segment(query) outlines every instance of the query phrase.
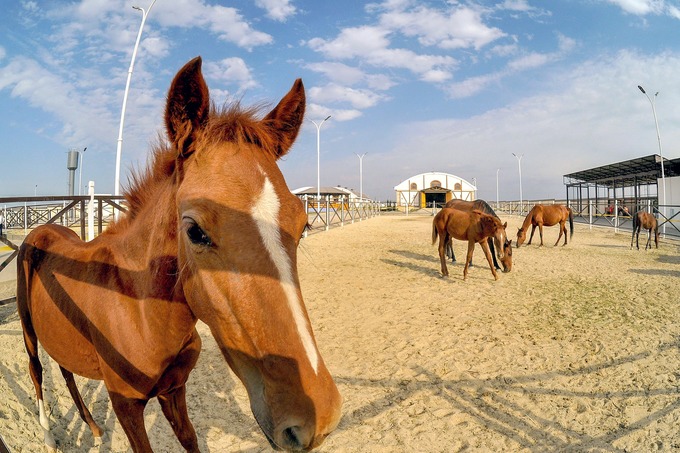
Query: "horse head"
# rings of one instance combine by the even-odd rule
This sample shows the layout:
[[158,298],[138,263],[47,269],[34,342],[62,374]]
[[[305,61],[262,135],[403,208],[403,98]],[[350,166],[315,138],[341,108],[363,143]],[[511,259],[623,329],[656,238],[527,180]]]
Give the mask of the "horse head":
[[503,245],[503,249],[504,255],[501,259],[501,263],[503,266],[503,272],[506,273],[511,271],[512,267],[512,242],[510,239],[506,239]]
[[208,325],[228,364],[246,387],[252,411],[265,436],[275,449],[308,450],[318,445],[336,427],[340,417],[341,396],[318,350],[303,300],[297,273],[297,248],[308,219],[301,202],[289,191],[276,161],[287,152],[296,138],[304,116],[306,94],[299,78],[289,92],[270,113],[261,119],[256,118],[253,109],[242,111],[238,105],[219,111],[211,106],[207,87],[201,72],[201,58],[197,57],[185,65],[174,78],[168,95],[165,120],[169,141],[175,155],[178,260],[183,295],[196,317]]
[[[498,233],[493,236],[494,244],[496,250],[497,258],[501,260],[505,259],[506,250],[505,245],[507,238],[506,230],[507,226],[507,221],[499,227],[501,228],[497,228]],[[500,224],[500,220],[496,217],[493,217],[498,221],[495,223]]]
[[518,228],[516,243],[516,246],[519,247],[523,244],[526,238],[526,232],[524,228]]
[[504,260],[505,256],[505,251],[503,245],[506,242],[507,238],[506,232],[507,222],[505,224],[501,223],[500,219],[494,216],[482,212],[478,210],[471,211],[478,216],[479,216],[485,236],[492,238],[498,259]]

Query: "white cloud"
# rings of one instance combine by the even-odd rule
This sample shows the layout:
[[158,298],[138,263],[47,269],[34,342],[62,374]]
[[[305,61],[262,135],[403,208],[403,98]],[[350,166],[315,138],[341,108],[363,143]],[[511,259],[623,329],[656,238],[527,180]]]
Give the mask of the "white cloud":
[[356,109],[365,109],[374,106],[381,100],[381,96],[368,90],[350,88],[331,83],[322,87],[314,87],[309,90],[309,96],[312,103],[348,103]]
[[305,65],[306,68],[318,73],[322,73],[331,81],[347,85],[353,85],[365,79],[365,73],[360,69],[338,62],[324,62],[322,63],[310,63]]
[[[673,108],[680,102],[680,94],[676,90],[663,88],[675,86],[676,75],[680,70],[680,55],[668,53],[650,57],[628,52],[620,52],[613,55],[602,55],[565,71],[551,75],[550,89],[529,93],[521,101],[462,120],[446,119],[400,125],[401,134],[393,140],[398,145],[388,154],[391,161],[412,162],[412,149],[427,150],[418,154],[418,167],[409,168],[415,173],[427,168],[440,168],[442,156],[455,156],[455,174],[477,178],[480,186],[488,188],[480,197],[495,196],[496,169],[501,168],[501,198],[517,198],[516,192],[503,194],[503,186],[517,190],[517,163],[511,153],[523,153],[522,171],[525,198],[550,197],[564,197],[563,174],[658,152],[652,112],[648,102],[636,87],[647,84],[648,91],[662,90],[656,104],[662,136],[666,143],[676,143],[680,138],[680,129],[671,125],[680,124],[680,112]],[[678,157],[678,153],[671,150],[668,158]],[[391,162],[383,162],[387,169]]]
[[306,120],[314,120],[318,122],[317,120],[321,120],[331,114],[331,120],[343,122],[353,120],[362,116],[362,112],[357,109],[341,109],[331,108],[311,102],[307,104],[305,116]]
[[387,38],[388,31],[379,27],[369,26],[356,27],[346,28],[342,30],[337,38],[329,41],[319,38],[314,38],[308,41],[308,45],[314,50],[320,52],[329,58],[346,59],[366,56],[370,56],[385,49],[390,44]]
[[[560,34],[557,34],[557,51],[548,53],[530,52],[522,54],[511,60],[500,70],[490,73],[465,79],[461,81],[457,81],[446,86],[446,90],[452,98],[463,98],[475,95],[482,91],[492,83],[496,83],[507,77],[521,72],[535,69],[563,59],[567,55],[575,48],[577,44],[575,40]],[[520,53],[518,49],[512,53]]]
[[322,62],[320,63],[310,63],[305,65],[305,68],[324,75],[332,82],[343,85],[351,86],[362,83],[367,84],[369,88],[376,90],[383,91],[388,90],[397,84],[388,76],[383,74],[368,74],[356,67],[354,67],[338,62]]
[[267,16],[273,19],[282,22],[286,22],[287,18],[295,14],[297,10],[294,5],[292,5],[290,0],[256,0],[255,3],[258,7],[265,9],[267,12]]
[[628,13],[636,15],[659,14],[665,9],[665,0],[606,0],[606,1],[619,7]]
[[205,77],[219,82],[238,86],[238,91],[241,92],[258,85],[253,78],[250,70],[244,60],[236,57],[231,57],[215,62],[209,61],[205,62],[203,66]]
[[500,29],[483,24],[482,9],[456,5],[447,10],[437,10],[420,5],[411,10],[395,9],[380,15],[380,24],[390,30],[398,31],[408,37],[416,37],[421,44],[427,46],[435,46],[445,49],[471,48],[478,49],[506,35]]
[[106,103],[97,98],[98,90],[81,91],[78,86],[44,68],[40,64],[33,60],[25,58],[15,58],[5,66],[0,68],[0,90],[10,89],[11,96],[24,99],[31,106],[46,112],[59,119],[63,126],[53,139],[63,143],[81,143],[93,139],[99,141],[113,138],[107,136],[110,131],[114,129],[115,120],[108,111]]

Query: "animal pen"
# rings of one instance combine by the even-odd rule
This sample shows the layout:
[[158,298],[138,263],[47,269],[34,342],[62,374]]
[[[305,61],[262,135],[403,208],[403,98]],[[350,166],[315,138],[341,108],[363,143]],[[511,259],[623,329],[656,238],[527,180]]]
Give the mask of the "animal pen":
[[670,193],[665,205],[659,195],[662,177],[661,164],[662,157],[656,154],[567,174],[563,176],[566,189],[567,204],[572,208],[575,216],[589,219],[588,223],[618,227],[632,222],[632,215],[638,211],[645,211],[655,215],[659,220],[659,226],[666,226],[666,234],[680,237],[680,211],[677,206],[677,200],[673,201],[673,190],[669,190],[676,186],[680,187],[680,159],[670,160],[664,159],[666,191]]

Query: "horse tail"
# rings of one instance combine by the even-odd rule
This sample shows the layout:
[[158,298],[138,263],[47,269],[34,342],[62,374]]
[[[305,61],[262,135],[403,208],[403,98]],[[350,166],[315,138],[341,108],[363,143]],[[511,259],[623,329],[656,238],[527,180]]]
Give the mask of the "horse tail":
[[570,240],[572,239],[574,231],[573,212],[571,208],[569,207],[567,207],[569,217],[570,231]]
[[434,245],[438,237],[438,231],[436,225],[436,216],[434,220],[433,219],[432,230],[432,245]]

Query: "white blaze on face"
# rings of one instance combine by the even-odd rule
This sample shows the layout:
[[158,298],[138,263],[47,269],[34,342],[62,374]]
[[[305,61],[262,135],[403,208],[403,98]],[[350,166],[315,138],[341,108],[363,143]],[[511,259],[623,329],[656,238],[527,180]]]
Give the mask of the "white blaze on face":
[[307,322],[293,277],[291,260],[282,244],[278,218],[280,203],[274,188],[269,179],[265,177],[263,188],[261,193],[254,203],[251,213],[255,221],[264,244],[279,274],[281,284],[296,325],[299,335],[313,369],[318,373],[318,353],[311,335],[309,326]]

